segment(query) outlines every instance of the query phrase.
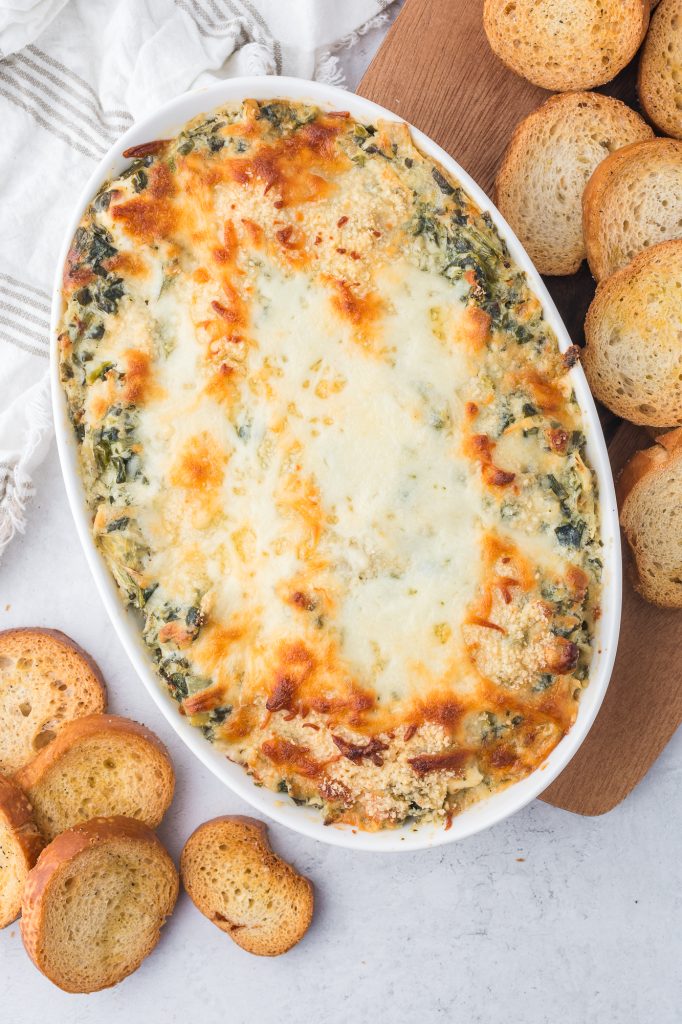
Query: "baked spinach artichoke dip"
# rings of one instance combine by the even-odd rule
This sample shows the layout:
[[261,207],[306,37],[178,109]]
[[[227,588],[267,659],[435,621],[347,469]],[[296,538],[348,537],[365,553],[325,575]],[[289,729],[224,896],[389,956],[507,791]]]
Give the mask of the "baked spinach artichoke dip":
[[136,607],[149,654],[181,713],[258,784],[320,809],[325,821],[374,830],[427,820],[448,824],[461,810],[527,775],[542,763],[571,726],[588,676],[601,569],[596,480],[586,460],[583,421],[569,378],[575,350],[562,354],[535,295],[494,226],[452,177],[415,147],[405,123],[357,123],[349,114],[291,102],[246,100],[194,119],[175,137],[126,150],[128,169],[102,187],[85,212],[66,261],[59,337],[60,365],[97,545],[126,602]]

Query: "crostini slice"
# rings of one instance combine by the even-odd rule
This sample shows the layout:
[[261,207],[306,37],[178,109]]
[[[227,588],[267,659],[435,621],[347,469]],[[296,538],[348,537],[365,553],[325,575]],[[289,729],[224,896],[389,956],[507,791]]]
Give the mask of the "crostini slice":
[[631,263],[602,282],[589,309],[585,324],[586,346],[580,359],[594,395],[615,413],[639,425],[655,427],[682,426],[682,240],[671,240],[642,251]]
[[157,827],[171,802],[174,790],[174,770],[167,749],[158,737],[143,725],[126,718],[110,715],[95,715],[73,721],[63,728],[56,740],[16,775],[15,779],[32,803],[37,824],[47,841],[78,822],[100,816],[122,815],[140,820],[152,828]]
[[551,97],[517,126],[502,160],[495,183],[495,202],[517,235],[540,273],[548,275],[568,275],[577,272],[586,255],[582,222],[582,195],[588,180],[597,166],[612,152],[630,143],[650,138],[654,134],[641,117],[620,101],[600,94],[583,92]]
[[265,825],[256,819],[240,816],[222,816],[201,824],[188,839],[181,856],[181,875],[186,891],[199,910],[244,949],[256,955],[275,956],[287,952],[303,937],[312,919],[314,900],[312,884],[271,850]]
[[37,968],[62,990],[81,993],[94,992],[116,984],[136,970],[157,944],[162,926],[174,909],[180,884],[175,866],[154,832],[137,820],[116,816],[88,821],[62,833],[44,849],[26,881],[22,909],[21,930],[24,946]]
[[625,266],[638,254],[653,245],[682,237],[682,140],[655,138],[631,144],[616,151],[599,164],[589,180],[583,195],[583,230],[588,261],[593,275],[599,282]]
[[90,714],[103,712],[106,706],[106,691],[102,674],[93,659],[76,643],[59,630],[36,628],[13,628],[0,632],[0,772],[11,777],[52,741],[67,722]]

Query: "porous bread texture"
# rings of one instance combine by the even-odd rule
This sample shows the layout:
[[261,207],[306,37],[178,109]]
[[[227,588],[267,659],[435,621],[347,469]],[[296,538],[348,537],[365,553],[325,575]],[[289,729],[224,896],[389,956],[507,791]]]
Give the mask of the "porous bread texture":
[[651,20],[651,25],[642,50],[638,76],[638,90],[640,102],[646,114],[662,133],[682,139],[682,0],[661,0]]
[[64,728],[57,739],[16,776],[16,780],[31,800],[38,825],[47,840],[79,822],[98,816],[122,815],[140,820],[154,829],[159,824],[172,799],[174,788],[174,771],[168,752],[159,739],[147,728],[128,719],[110,715],[99,715],[73,721]]
[[616,414],[641,425],[667,427],[682,425],[682,240],[673,240],[651,247],[638,255],[632,262],[599,285],[585,322],[586,346],[581,360],[593,393]]
[[25,881],[45,843],[33,819],[31,805],[23,792],[10,779],[0,776],[0,929],[14,921],[19,914]]
[[21,932],[26,950],[37,967],[56,985],[67,992],[94,992],[111,986],[134,972],[159,941],[161,928],[175,906],[180,885],[174,864],[154,833],[142,823],[122,816],[90,820],[59,835],[42,853],[27,879],[22,908]]
[[0,772],[11,776],[25,765],[41,750],[51,742],[68,721],[83,716],[104,711],[106,704],[106,692],[103,678],[96,664],[82,648],[60,631],[40,628],[22,628],[0,631]]
[[629,63],[639,47],[647,30],[650,14],[650,0],[501,0],[485,0],[483,19],[485,31],[493,51],[511,69],[536,85],[549,90],[562,92],[589,89],[608,82]]
[[620,521],[630,548],[632,575],[636,588],[645,599],[657,605],[670,608],[682,608],[682,468],[682,427],[659,436],[652,447],[636,453],[625,467],[619,479],[617,488],[620,510]]
[[583,197],[583,230],[589,265],[595,279],[600,281],[627,265],[639,252],[661,242],[682,237],[682,141],[656,138],[629,145],[612,154],[597,167],[587,185]]
[[504,155],[495,183],[496,204],[524,246],[540,273],[548,275],[567,275],[577,271],[586,254],[582,228],[582,195],[586,184],[598,164],[611,153],[630,143],[650,138],[654,133],[637,114],[620,101],[599,94],[582,92],[552,97],[518,125]]
[[271,851],[264,823],[248,817],[223,816],[204,823],[189,837],[181,855],[181,877],[189,896],[200,911],[244,949],[256,955],[275,956],[286,952],[303,937],[312,919],[314,899],[311,883]]

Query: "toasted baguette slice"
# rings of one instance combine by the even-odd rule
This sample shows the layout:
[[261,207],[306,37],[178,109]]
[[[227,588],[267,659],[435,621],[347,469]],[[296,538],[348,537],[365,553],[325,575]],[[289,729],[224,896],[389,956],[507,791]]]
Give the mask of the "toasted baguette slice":
[[593,393],[615,413],[640,425],[668,427],[682,425],[682,240],[661,243],[642,252],[626,267],[599,285],[585,322],[586,346],[581,360]]
[[619,101],[596,93],[576,93],[551,98],[518,125],[503,158],[496,180],[496,201],[500,210],[520,239],[540,273],[548,275],[563,275],[575,273],[586,256],[582,228],[582,196],[585,185],[596,167],[608,154],[630,143],[652,137],[652,131],[637,114]]
[[87,653],[66,635],[56,630],[37,628],[20,628],[0,632],[0,773],[12,775],[32,759],[36,753],[53,740],[65,723],[76,718],[103,711],[106,706],[106,692],[103,678],[97,666]]
[[116,984],[136,970],[159,941],[161,928],[175,906],[179,888],[178,875],[173,862],[153,832],[142,823],[125,817],[91,819],[61,834],[44,849],[26,882],[22,907],[21,932],[25,948],[39,970],[66,992],[94,992]]
[[43,838],[34,822],[31,805],[24,793],[11,780],[0,776],[0,929],[14,921],[19,914],[25,881],[44,844]]
[[201,825],[187,840],[181,856],[181,875],[186,891],[199,910],[244,949],[256,955],[275,956],[286,952],[302,938],[311,922],[314,901],[312,884],[271,851],[265,825],[256,819],[239,816],[225,816],[213,819]]
[[682,0],[661,0],[652,18],[650,27],[641,55],[638,78],[639,99],[646,114],[655,125],[665,134],[682,140],[682,23]]
[[639,252],[661,242],[682,237],[682,141],[656,138],[629,145],[612,154],[597,167],[586,186],[583,196],[583,231],[589,265],[595,279],[600,281],[627,265]]
[[645,599],[657,605],[672,608],[682,608],[682,464],[682,427],[657,437],[652,447],[636,453],[626,465],[618,481],[617,492],[620,511],[620,521],[631,550],[634,585]]
[[629,63],[642,42],[649,22],[650,0],[513,0],[485,0],[483,17],[485,31],[493,51],[512,70],[542,88],[559,92],[590,89],[610,81]]
[[140,820],[152,828],[158,826],[172,799],[174,788],[174,770],[166,747],[149,729],[131,720],[111,715],[95,715],[74,721],[63,728],[58,737],[14,777],[33,804],[35,820],[47,841],[79,822],[98,816],[122,815]]

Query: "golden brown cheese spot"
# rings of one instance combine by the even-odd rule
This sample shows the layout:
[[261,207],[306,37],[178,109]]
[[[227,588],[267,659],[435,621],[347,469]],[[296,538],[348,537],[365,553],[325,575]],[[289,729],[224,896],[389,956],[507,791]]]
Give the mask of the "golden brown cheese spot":
[[516,765],[518,759],[515,751],[508,746],[500,743],[491,753],[487,761],[491,767],[497,769],[507,769]]
[[361,729],[365,724],[366,713],[373,709],[376,703],[376,697],[374,693],[363,689],[352,683],[346,682],[339,686],[339,690],[335,693],[331,691],[315,693],[308,697],[311,710],[328,717],[331,725],[345,721],[349,725]]
[[586,572],[577,566],[572,565],[567,569],[566,576],[566,582],[571,595],[576,602],[583,602],[588,592],[589,584],[589,578]]
[[221,685],[212,685],[184,699],[182,706],[187,715],[194,715],[208,712],[224,704],[225,696],[225,688]]
[[179,225],[179,212],[172,200],[176,190],[175,182],[167,165],[161,162],[154,165],[150,170],[148,187],[142,194],[126,201],[117,203],[109,208],[114,221],[120,222],[130,236],[140,241],[149,243],[170,238],[176,231]]
[[189,439],[179,457],[174,464],[170,473],[170,482],[198,500],[216,492],[223,482],[224,468],[228,458],[220,448],[219,442],[206,431]]
[[302,266],[308,262],[308,251],[306,234],[298,227],[290,224],[274,232],[279,248],[279,255],[284,257],[289,264],[295,266]]
[[465,454],[480,464],[482,477],[486,484],[492,487],[505,487],[514,482],[515,478],[515,473],[500,468],[493,463],[492,456],[495,444],[486,434],[474,434],[466,438],[463,446]]
[[333,292],[331,299],[332,307],[338,315],[352,326],[354,333],[355,340],[364,345],[368,344],[376,334],[376,328],[384,312],[384,305],[380,297],[372,292],[362,295],[358,294],[346,280],[331,280]]
[[134,279],[139,279],[145,277],[149,274],[149,268],[147,262],[139,254],[132,251],[119,251],[115,256],[111,257],[107,260],[103,264],[107,270]]
[[226,306],[217,300],[213,300],[210,305],[214,311],[220,317],[228,323],[232,325],[242,324],[245,320],[240,310]]
[[203,627],[193,645],[192,655],[202,675],[220,677],[223,670],[227,672],[231,655],[240,650],[240,645],[250,640],[253,634],[254,623],[244,621],[235,615],[233,622],[226,623],[217,621],[210,621]]
[[279,646],[279,663],[275,675],[275,683],[266,702],[266,708],[270,711],[276,711],[284,709],[293,710],[297,707],[302,695],[302,688],[314,672],[316,665],[315,658],[307,647],[301,643],[285,643]]
[[475,615],[470,615],[467,620],[467,624],[479,626],[486,629],[492,629],[505,635],[507,631],[502,626],[488,619]]
[[297,549],[299,556],[306,560],[318,544],[324,530],[323,513],[319,489],[313,477],[303,477],[295,470],[284,479],[276,506],[284,515],[297,517],[302,530],[302,540]]
[[126,403],[133,405],[142,405],[151,397],[159,393],[159,389],[154,383],[152,361],[149,353],[136,349],[128,349],[123,352],[123,363],[125,370],[125,375],[123,385],[123,398]]
[[[442,727],[447,733],[451,734],[457,729],[466,711],[466,705],[460,700],[455,699],[447,690],[435,691],[430,693],[426,699],[417,700],[413,709],[408,709],[407,716],[416,730],[417,725],[426,722],[433,722]],[[408,729],[412,727],[408,725]]]
[[462,776],[466,773],[467,767],[472,759],[472,751],[464,749],[454,749],[432,754],[422,754],[408,759],[408,762],[418,775],[423,776],[433,772],[446,772],[458,776]]
[[314,778],[320,774],[324,766],[310,755],[309,748],[304,745],[299,745],[280,737],[276,737],[262,743],[261,748],[262,754],[277,766],[310,778]]
[[547,648],[547,654],[546,667],[549,673],[564,674],[573,670],[578,662],[579,654],[579,649],[576,644],[565,638],[561,637],[556,637]]
[[234,400],[237,393],[238,387],[235,367],[227,363],[221,363],[211,376],[206,388],[206,393],[213,398],[226,405],[230,405]]
[[485,311],[476,306],[468,306],[457,323],[456,335],[457,339],[473,350],[478,351],[484,348],[490,336],[490,328],[491,318]]
[[259,693],[265,689],[268,694],[266,708],[269,712],[286,712],[289,717],[295,715],[304,717],[313,712],[327,717],[330,723],[343,723],[363,728],[367,713],[375,708],[376,700],[374,693],[364,689],[355,682],[348,668],[340,657],[337,640],[327,637],[318,638],[317,631],[311,630],[305,643],[301,641],[286,642],[279,645],[265,676],[267,684],[258,686]]
[[569,439],[568,431],[563,428],[547,428],[545,434],[549,446],[554,453],[560,455],[565,455],[567,451]]
[[90,397],[89,408],[89,414],[95,423],[99,422],[105,415],[116,399],[117,394],[115,381],[113,376],[110,371],[98,382]]
[[254,733],[260,716],[259,710],[253,705],[247,704],[236,707],[225,723],[220,726],[218,731],[221,739],[228,743],[240,741]]
[[517,319],[521,322],[527,323],[542,314],[542,308],[538,299],[534,297],[530,297],[518,306],[516,312]]
[[[483,537],[481,545],[482,563],[479,593],[464,622],[464,626],[473,626],[505,635],[508,631],[499,620],[499,616],[493,616],[493,607],[502,611],[534,587],[535,577],[533,565],[521,553],[512,541],[498,536],[494,531],[488,531]],[[514,614],[512,608],[504,617]]]
[[249,319],[248,310],[248,301],[245,295],[244,291],[240,290],[236,285],[223,278],[222,285],[223,296],[227,303],[227,307],[228,313],[221,312],[221,316],[225,317],[231,323],[235,323],[241,326],[246,325]]
[[292,704],[296,695],[296,685],[294,679],[290,676],[285,674],[277,677],[275,684],[266,702],[266,709],[272,712],[284,709],[291,709]]
[[264,233],[262,227],[250,218],[241,218],[241,222],[247,235],[250,245],[254,248],[259,248],[263,245],[264,239]]
[[337,779],[331,778],[323,778],[319,786],[320,795],[326,800],[334,804],[339,804],[343,807],[349,806],[353,803],[354,799],[352,792],[344,783]]
[[321,200],[329,196],[335,187],[329,177],[349,167],[349,161],[336,145],[336,140],[341,127],[330,119],[322,117],[305,125],[293,134],[275,142],[262,144],[254,157],[232,159],[228,164],[228,172],[234,181],[243,185],[261,184],[264,196],[272,191],[285,206],[293,206]]
[[[251,341],[245,332],[249,322],[249,300],[245,287],[240,283],[241,273],[230,261],[231,280],[223,273],[221,277],[222,289],[221,298],[210,301],[210,309],[215,315],[213,319],[202,321],[199,325],[208,337],[207,360],[213,368],[205,391],[220,402],[230,406],[234,402],[245,373],[245,360]],[[232,222],[228,221],[225,227],[226,251],[231,261],[237,245],[236,234]]]
[[367,758],[371,760],[376,767],[381,767],[384,763],[382,755],[383,751],[388,750],[388,745],[377,737],[371,738],[367,743],[361,744],[353,743],[338,735],[332,735],[332,740],[343,756],[355,764],[359,764],[363,759]]
[[513,373],[512,378],[527,389],[532,396],[536,405],[545,413],[556,413],[564,407],[565,400],[561,390],[555,383],[549,380],[535,369],[528,368],[520,372]]
[[239,249],[238,244],[238,237],[233,220],[227,219],[224,225],[223,232],[223,244],[213,249],[212,256],[214,262],[223,266],[227,265],[234,264],[237,258]]

